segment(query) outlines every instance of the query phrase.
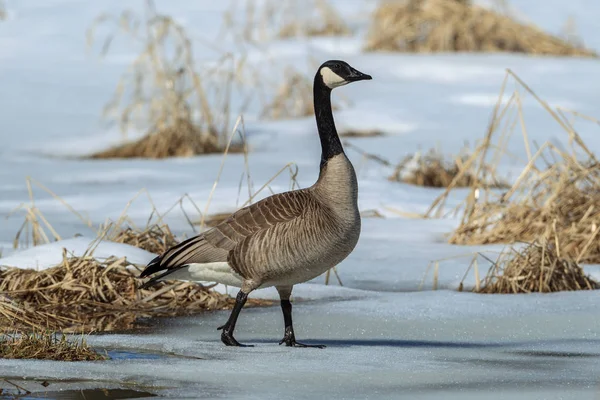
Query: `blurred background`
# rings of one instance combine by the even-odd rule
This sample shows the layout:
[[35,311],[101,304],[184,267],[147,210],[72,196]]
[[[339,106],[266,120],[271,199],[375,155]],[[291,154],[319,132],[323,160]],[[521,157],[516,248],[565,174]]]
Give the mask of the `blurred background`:
[[[412,188],[388,180],[446,187],[449,182],[420,182],[453,177],[414,177],[411,171],[431,151],[454,167],[454,158],[466,158],[483,138],[509,67],[549,104],[593,115],[597,104],[596,51],[600,45],[594,32],[595,18],[591,1],[475,1],[430,0],[426,1],[232,1],[228,2],[106,1],[101,3],[68,1],[23,2],[6,0],[1,3],[0,42],[0,119],[2,123],[0,210],[4,215],[28,200],[27,176],[46,186],[94,225],[118,218],[129,200],[143,187],[149,191],[157,209],[163,213],[187,193],[201,211],[216,214],[231,212],[251,197],[268,195],[268,189],[254,193],[283,167],[294,169],[268,183],[272,190],[281,191],[297,184],[305,188],[315,180],[320,155],[312,108],[312,80],[318,64],[328,59],[342,59],[375,77],[369,84],[348,86],[334,93],[335,118],[349,155],[359,171],[361,183],[361,208],[381,216],[399,216],[388,209],[410,214],[424,213],[437,194]],[[568,143],[568,135],[526,90],[519,101],[530,142]],[[34,189],[37,206],[62,236],[89,234],[67,208],[39,187]],[[12,248],[14,235],[23,221],[17,215],[1,222],[0,239],[5,255]],[[139,200],[127,213],[138,224],[143,224],[155,206]],[[524,164],[504,156],[500,163],[503,178],[510,180],[519,174]],[[512,135],[508,145],[514,156],[522,159],[529,154],[521,135]],[[178,235],[190,231],[186,219],[175,210],[166,217]],[[502,102],[509,103],[517,82],[509,77]],[[188,200],[182,207],[199,220],[204,218]],[[580,128],[583,139],[597,137],[591,125]],[[232,138],[227,161],[219,176],[222,154]],[[218,190],[211,191],[218,177]]]

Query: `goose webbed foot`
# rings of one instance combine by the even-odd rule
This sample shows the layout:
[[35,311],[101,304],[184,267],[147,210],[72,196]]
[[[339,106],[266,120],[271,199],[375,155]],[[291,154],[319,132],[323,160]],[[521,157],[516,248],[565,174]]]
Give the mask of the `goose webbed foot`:
[[311,348],[317,348],[322,349],[326,347],[325,345],[309,345],[297,342],[292,328],[290,327],[286,327],[283,339],[279,343],[279,345],[284,344],[288,347]]
[[228,329],[226,325],[225,325],[218,327],[218,330],[222,330],[221,336],[221,340],[226,346],[245,347],[255,347],[252,345],[247,345],[239,343],[233,336],[233,334],[230,329]]

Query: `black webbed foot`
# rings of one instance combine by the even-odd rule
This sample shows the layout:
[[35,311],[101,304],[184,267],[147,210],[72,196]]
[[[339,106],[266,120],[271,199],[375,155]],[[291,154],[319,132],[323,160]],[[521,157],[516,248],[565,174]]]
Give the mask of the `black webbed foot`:
[[297,342],[295,338],[295,336],[293,330],[288,327],[285,331],[284,337],[279,343],[279,345],[284,344],[288,347],[311,348],[317,348],[322,349],[326,347],[325,345],[309,345]]
[[255,347],[252,345],[247,345],[239,343],[233,336],[232,332],[228,329],[227,330],[226,325],[225,325],[218,327],[218,330],[222,330],[221,336],[221,340],[226,346],[245,347]]

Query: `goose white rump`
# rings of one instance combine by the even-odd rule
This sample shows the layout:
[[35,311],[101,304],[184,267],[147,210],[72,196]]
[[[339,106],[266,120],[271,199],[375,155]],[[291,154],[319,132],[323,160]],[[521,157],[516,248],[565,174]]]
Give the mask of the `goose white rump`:
[[241,288],[243,283],[243,278],[238,274],[234,272],[227,262],[214,262],[210,263],[195,263],[189,264],[160,279],[171,279],[202,282],[214,282]]

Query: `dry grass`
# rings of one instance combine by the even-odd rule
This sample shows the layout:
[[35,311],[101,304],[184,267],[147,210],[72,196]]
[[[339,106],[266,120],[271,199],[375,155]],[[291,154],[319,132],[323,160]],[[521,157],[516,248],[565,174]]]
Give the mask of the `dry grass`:
[[[282,83],[275,85],[275,93],[271,102],[265,104],[261,112],[261,118],[274,119],[300,118],[314,115],[313,82],[313,78],[305,75],[290,66],[284,70]],[[333,101],[332,106],[333,111],[340,108],[339,102]],[[309,70],[316,70],[318,66],[312,59],[309,63],[313,66]]]
[[[231,35],[236,43],[250,43],[255,44],[277,38],[281,39],[294,37],[327,36],[339,36],[351,34],[351,30],[343,20],[334,7],[326,0],[269,0],[263,3],[248,1],[241,5],[238,0],[234,0],[224,16],[224,30]],[[241,14],[242,20],[238,19]]]
[[545,55],[597,57],[596,53],[572,43],[546,33],[534,26],[520,23],[507,16],[473,4],[469,1],[445,0],[400,0],[396,1],[383,1],[374,13],[364,49],[372,51],[419,52],[425,53],[434,52],[511,52]]
[[[0,325],[2,330],[20,329],[24,330],[41,329],[59,330],[69,332],[110,331],[128,329],[136,326],[141,318],[184,315],[204,311],[230,308],[235,301],[228,296],[214,292],[196,283],[176,281],[166,281],[147,289],[138,289],[140,269],[125,259],[113,257],[104,261],[98,261],[91,256],[92,249],[83,257],[68,257],[65,252],[62,264],[52,268],[40,271],[9,268],[0,272]],[[249,299],[250,305],[263,305],[271,302]]]
[[599,284],[584,274],[584,270],[573,260],[568,258],[562,258],[558,252],[558,248],[551,241],[543,240],[532,243],[520,250],[513,249],[502,254],[496,263],[494,263],[478,292],[491,294],[540,293],[545,293],[562,291],[591,290],[600,288]]
[[[504,145],[517,126],[521,128],[528,159],[524,168],[512,186],[502,193],[473,185],[462,206],[463,212],[461,223],[450,238],[450,244],[474,244],[532,242],[545,235],[550,230],[556,238],[556,251],[564,257],[573,259],[578,263],[600,263],[600,242],[596,239],[600,228],[600,163],[582,140],[563,109],[554,110],[543,101],[519,78],[509,71],[507,78],[512,77],[518,85],[518,89],[506,105],[497,104],[483,144],[480,159],[487,154],[500,161]],[[544,143],[533,153],[523,116],[520,90],[534,97],[565,133],[571,148],[566,151],[549,142]],[[455,186],[451,185],[431,206],[427,215],[439,215],[450,192]],[[505,80],[500,98],[504,95]],[[472,158],[464,164],[475,162]]]
[[209,227],[213,227],[216,226],[227,219],[232,213],[228,212],[224,212],[224,213],[211,214],[204,220],[204,224]]
[[380,130],[376,129],[342,129],[339,133],[339,137],[352,138],[356,138],[377,137],[384,136],[384,132]]
[[284,11],[284,15],[288,16],[278,33],[278,38],[285,38],[301,36],[342,36],[351,34],[350,28],[346,25],[333,6],[329,4],[326,0],[312,0],[313,4],[307,4],[312,2],[294,0],[288,0],[287,5],[288,9]]
[[392,181],[402,182],[420,186],[431,187],[448,187],[452,184],[455,187],[470,187],[474,185],[493,187],[506,187],[506,184],[496,177],[495,168],[484,164],[485,172],[485,182],[476,177],[476,172],[472,163],[469,169],[465,171],[465,166],[471,155],[464,152],[449,162],[438,150],[432,149],[424,155],[418,153],[408,156],[396,166],[393,173],[388,179]]
[[[184,28],[169,16],[157,13],[151,0],[146,0],[145,16],[137,17],[134,12],[127,10],[118,16],[102,15],[95,20],[88,32],[88,44],[93,45],[97,31],[112,25],[116,29],[104,39],[101,54],[106,54],[118,31],[131,39],[142,49],[128,70],[119,81],[112,100],[105,107],[104,114],[107,119],[118,122],[124,136],[131,128],[148,133],[144,138],[93,154],[91,158],[128,158],[132,157],[159,158],[178,156],[184,157],[202,154],[223,152],[229,131],[231,99],[233,87],[238,77],[243,60],[236,61],[231,54],[225,54],[218,61],[216,67],[198,72],[194,60],[191,40]],[[241,151],[243,147],[235,145],[229,151]]]
[[24,202],[11,211],[7,216],[7,218],[20,213],[24,214],[24,219],[22,224],[17,232],[13,241],[13,249],[26,248],[48,243],[62,239],[58,232],[53,228],[51,224],[41,211],[37,208],[34,198],[34,186],[40,189],[50,195],[54,199],[60,203],[84,224],[88,228],[93,229],[91,221],[75,210],[63,199],[45,186],[30,177],[26,177],[26,184],[29,198],[29,202]]
[[[222,150],[217,141],[213,140],[219,135],[210,135],[205,137],[199,129],[188,120],[181,120],[170,126],[168,126],[163,129],[152,132],[136,141],[130,142],[98,152],[89,157],[93,159],[120,158],[145,158],[158,159],[170,157],[189,157],[201,154],[220,153]],[[241,146],[233,146],[232,151],[236,152],[240,151]],[[206,138],[212,139],[207,141]]]
[[503,198],[498,201],[486,202],[467,209],[469,213],[451,237],[451,243],[464,244],[510,243],[516,241],[531,241],[541,235],[550,227],[555,231],[562,253],[585,263],[600,263],[600,243],[595,240],[600,226],[600,165],[571,165],[566,163],[574,160],[567,159],[551,166],[537,176],[533,176],[510,189],[509,193],[519,192],[513,199]]
[[75,337],[68,339],[65,334],[57,335],[49,331],[37,332],[17,332],[6,333],[0,336],[0,358],[7,359],[34,359],[64,361],[90,361],[105,360],[109,357],[98,353],[88,346],[84,337],[79,338]]
[[261,114],[261,118],[276,119],[304,117],[314,115],[313,92],[313,83],[311,79],[299,72],[291,68],[287,68],[284,74],[284,82],[280,84],[277,88],[272,102],[264,106]]
[[178,243],[175,236],[167,225],[152,224],[141,230],[128,226],[114,230],[106,239],[114,242],[126,244],[137,247],[156,254],[162,254],[170,248]]
[[0,21],[5,20],[7,17],[7,13],[5,4],[4,0],[0,0]]

